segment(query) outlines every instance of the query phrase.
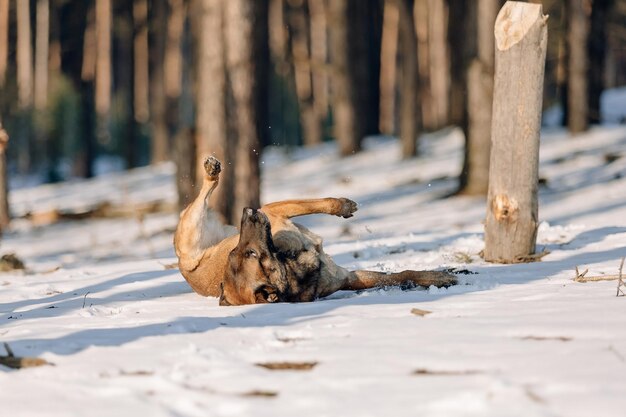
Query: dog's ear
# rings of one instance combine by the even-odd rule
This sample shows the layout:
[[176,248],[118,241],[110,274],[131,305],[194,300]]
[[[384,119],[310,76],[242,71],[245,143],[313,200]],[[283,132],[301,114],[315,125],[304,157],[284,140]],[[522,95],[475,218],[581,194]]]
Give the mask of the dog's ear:
[[277,288],[271,285],[264,284],[259,287],[255,290],[255,303],[274,303],[279,301],[278,291]]

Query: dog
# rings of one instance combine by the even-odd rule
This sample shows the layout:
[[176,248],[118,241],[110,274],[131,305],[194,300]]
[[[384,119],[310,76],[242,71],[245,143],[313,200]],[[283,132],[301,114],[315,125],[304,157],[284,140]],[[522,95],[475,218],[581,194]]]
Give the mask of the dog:
[[346,198],[327,198],[280,201],[264,205],[259,209],[247,208],[243,210],[240,228],[223,224],[220,219],[209,207],[209,198],[219,183],[221,164],[215,157],[207,157],[204,163],[204,175],[202,187],[196,199],[181,213],[174,239],[174,245],[180,271],[193,290],[200,295],[219,297],[219,304],[224,306],[263,303],[288,302],[309,302],[327,296],[339,290],[357,290],[394,285],[402,285],[447,287],[456,284],[456,277],[449,273],[437,271],[404,271],[397,273],[387,273],[361,270],[349,271],[337,265],[323,250],[321,238],[303,226],[290,221],[297,216],[319,213],[349,218],[357,211],[357,203]]

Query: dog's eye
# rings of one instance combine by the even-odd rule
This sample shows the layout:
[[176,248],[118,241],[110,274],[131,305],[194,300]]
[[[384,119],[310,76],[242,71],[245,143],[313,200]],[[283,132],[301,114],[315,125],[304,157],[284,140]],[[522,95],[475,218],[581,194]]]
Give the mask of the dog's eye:
[[257,252],[251,249],[250,249],[245,252],[245,256],[248,258],[258,258]]

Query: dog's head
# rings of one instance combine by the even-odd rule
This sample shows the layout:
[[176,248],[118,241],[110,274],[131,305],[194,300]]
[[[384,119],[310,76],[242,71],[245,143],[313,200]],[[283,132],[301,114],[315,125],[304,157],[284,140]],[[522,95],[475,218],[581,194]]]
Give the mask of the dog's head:
[[228,263],[225,273],[220,300],[220,305],[236,305],[260,303],[270,303],[282,301],[281,294],[286,286],[284,265],[277,259],[277,252],[272,239],[269,220],[262,212],[247,207],[243,212],[238,245],[229,254]]

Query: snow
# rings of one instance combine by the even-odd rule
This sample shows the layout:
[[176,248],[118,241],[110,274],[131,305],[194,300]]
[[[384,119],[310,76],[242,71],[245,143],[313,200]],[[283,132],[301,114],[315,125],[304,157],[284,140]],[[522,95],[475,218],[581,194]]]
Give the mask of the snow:
[[[447,130],[424,136],[419,158],[401,162],[399,144],[391,138],[368,138],[365,152],[340,160],[331,144],[286,153],[274,148],[263,153],[263,196],[268,201],[296,197],[348,196],[361,204],[355,217],[345,220],[327,216],[308,216],[300,220],[325,238],[325,249],[344,267],[383,270],[455,268],[473,273],[459,274],[460,284],[449,289],[405,290],[395,288],[339,293],[313,303],[219,307],[216,299],[194,295],[178,272],[163,266],[175,261],[171,240],[178,216],[165,213],[148,215],[143,219],[104,219],[39,226],[18,219],[0,243],[1,253],[15,252],[27,262],[28,272],[0,274],[0,342],[7,342],[17,356],[39,356],[55,365],[16,370],[0,367],[0,402],[8,416],[148,415],[153,416],[382,416],[621,416],[626,406],[626,297],[616,297],[616,281],[578,283],[573,280],[576,265],[592,274],[615,274],[626,251],[626,126],[594,128],[589,133],[572,138],[558,130],[545,130],[542,136],[540,176],[547,181],[540,189],[540,222],[537,248],[551,251],[541,262],[513,265],[490,264],[482,262],[484,199],[468,197],[443,198],[455,189],[462,153],[462,138],[458,130]],[[172,164],[107,175],[93,180],[15,190],[11,198],[15,214],[45,209],[78,210],[107,201],[136,203],[175,199]],[[255,365],[268,362],[318,362],[310,371],[273,371]],[[414,307],[432,312],[422,317],[410,313]]]

